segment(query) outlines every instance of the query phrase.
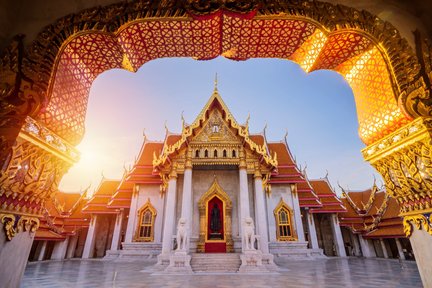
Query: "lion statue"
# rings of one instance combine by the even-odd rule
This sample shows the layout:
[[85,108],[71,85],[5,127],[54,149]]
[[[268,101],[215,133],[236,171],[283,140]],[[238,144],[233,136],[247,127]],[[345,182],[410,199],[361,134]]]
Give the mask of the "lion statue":
[[244,222],[243,229],[243,237],[245,248],[245,250],[255,250],[254,246],[255,240],[254,226],[253,219],[249,217],[247,217]]
[[188,238],[187,231],[187,220],[184,218],[180,218],[178,223],[177,230],[176,240],[177,242],[177,251],[186,251],[187,249],[187,242]]

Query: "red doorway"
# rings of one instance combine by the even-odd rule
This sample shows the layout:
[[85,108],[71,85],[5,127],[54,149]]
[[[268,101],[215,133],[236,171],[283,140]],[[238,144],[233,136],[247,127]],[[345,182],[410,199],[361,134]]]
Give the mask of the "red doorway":
[[226,245],[224,221],[225,212],[224,209],[224,204],[222,200],[215,195],[207,204],[207,231],[205,245],[205,253],[226,253]]

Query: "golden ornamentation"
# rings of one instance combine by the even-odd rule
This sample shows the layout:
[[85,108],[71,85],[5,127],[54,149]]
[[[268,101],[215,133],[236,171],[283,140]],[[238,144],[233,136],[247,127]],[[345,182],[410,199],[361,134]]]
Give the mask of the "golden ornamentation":
[[426,232],[432,235],[432,224],[430,221],[430,214],[427,216],[420,214],[415,215],[405,216],[403,221],[404,231],[407,237],[411,237],[414,227],[418,230],[422,229]]
[[383,177],[386,185],[386,193],[395,198],[400,205],[400,211],[402,216],[413,214],[424,213],[432,210],[432,140],[431,136],[432,126],[432,118],[425,118],[421,117],[391,134],[369,146],[362,150],[364,158],[372,164],[380,173]]
[[[139,220],[134,234],[134,241],[137,242],[153,242],[154,240],[154,232],[155,226],[154,226],[156,215],[157,217],[157,212],[153,205],[152,206],[151,202],[149,197],[147,201],[137,212],[137,219]],[[146,236],[140,236],[140,234],[141,228],[145,229],[149,229],[147,228],[150,227],[150,235]],[[151,214],[151,218],[149,223],[149,221],[145,222],[143,222],[145,214],[148,210]]]
[[[164,171],[164,167],[174,155],[186,153],[185,146],[188,145],[194,151],[199,150],[200,157],[192,157],[192,163],[205,165],[217,163],[220,164],[242,164],[242,154],[244,157],[244,148],[242,148],[242,140],[249,148],[249,149],[263,158],[265,164],[271,170],[277,167],[277,157],[276,152],[273,156],[269,155],[265,146],[260,146],[250,139],[248,129],[244,126],[239,125],[230,112],[217,91],[215,90],[209,100],[195,120],[191,125],[184,127],[180,138],[176,143],[166,146],[160,155],[153,154],[153,166]],[[219,112],[213,111],[209,114],[211,104],[216,100],[219,102],[225,112],[224,118]],[[223,150],[230,152],[235,151],[235,158],[223,157]],[[235,129],[239,135],[240,139],[231,132],[231,129]],[[195,131],[200,131],[195,136]],[[207,150],[207,157],[204,155]]]
[[271,173],[268,173],[263,177],[262,182],[263,190],[265,191],[268,197],[270,197],[271,193],[271,185],[270,183]]
[[366,204],[362,203],[362,208],[359,208],[357,205],[351,198],[344,188],[339,185],[342,191],[342,196],[347,199],[347,201],[351,207],[355,210],[357,214],[362,216],[367,215],[372,207],[373,202],[374,203],[376,197],[376,193],[380,190],[379,189],[376,185],[375,181],[374,181],[369,198]]
[[4,227],[3,226],[6,236],[7,240],[11,241],[14,236],[15,236],[17,232],[14,227],[16,218],[15,217],[13,214],[0,214],[1,223],[2,223]]
[[197,252],[205,252],[205,242],[213,242],[216,240],[207,240],[208,223],[207,219],[208,213],[208,202],[214,197],[218,197],[223,203],[224,226],[224,230],[225,236],[222,242],[226,242],[226,250],[228,253],[234,251],[234,246],[232,238],[231,218],[232,210],[232,202],[227,193],[220,186],[216,178],[206,193],[202,196],[198,202],[198,206],[200,215],[200,229],[199,240],[197,246]]
[[[298,240],[296,232],[296,228],[295,230],[292,219],[293,211],[283,200],[282,197],[273,212],[275,217],[276,225],[276,233],[277,241],[296,241]],[[282,235],[280,231],[281,227],[289,227],[289,233],[285,233],[288,235]],[[280,216],[280,212],[285,213],[286,217],[285,221],[281,221]]]
[[6,235],[7,240],[10,241],[15,237],[17,233],[24,232],[28,232],[33,233],[39,228],[40,222],[37,217],[21,216],[16,216],[12,214],[0,214],[0,218]]

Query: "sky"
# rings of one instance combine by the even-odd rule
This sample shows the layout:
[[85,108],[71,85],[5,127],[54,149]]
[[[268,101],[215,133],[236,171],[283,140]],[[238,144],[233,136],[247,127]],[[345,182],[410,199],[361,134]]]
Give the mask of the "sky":
[[120,179],[125,167],[131,167],[142,145],[144,132],[148,139],[162,141],[165,134],[165,124],[171,132],[180,133],[182,112],[187,123],[192,123],[212,94],[216,72],[218,76],[218,91],[237,121],[244,124],[250,112],[250,133],[261,132],[267,124],[266,135],[269,142],[283,140],[286,132],[289,146],[299,165],[306,167],[309,179],[323,178],[328,172],[329,181],[340,194],[338,183],[347,190],[360,190],[371,188],[375,176],[381,185],[380,175],[362,158],[361,151],[365,146],[359,138],[357,118],[352,90],[342,76],[333,71],[321,70],[307,74],[293,61],[274,59],[254,59],[238,62],[219,57],[209,61],[197,61],[190,58],[164,58],[151,61],[145,64],[135,73],[119,69],[106,71],[97,77],[91,88],[86,119],[86,134],[77,148],[81,153],[81,158],[63,178],[60,184],[60,191],[75,192],[90,186],[91,191],[96,188],[102,177],[110,179]]

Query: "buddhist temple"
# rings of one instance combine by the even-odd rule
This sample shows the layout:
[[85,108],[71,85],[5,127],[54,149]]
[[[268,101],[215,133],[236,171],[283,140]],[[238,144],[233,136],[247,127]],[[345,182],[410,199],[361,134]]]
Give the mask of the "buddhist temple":
[[[403,233],[402,223],[395,200],[376,187],[362,192],[343,192],[343,198],[339,197],[327,178],[309,179],[305,170],[298,167],[286,139],[279,141],[268,141],[265,131],[250,134],[248,120],[239,124],[222,99],[215,81],[215,88],[207,103],[191,125],[183,120],[181,133],[167,131],[163,141],[151,141],[145,135],[142,146],[131,169],[125,169],[121,180],[102,179],[92,195],[72,193],[58,193],[48,203],[30,255],[30,261],[79,257],[83,258],[134,259],[141,257],[157,259],[162,270],[175,271],[201,272],[213,255],[225,254],[225,261],[235,261],[231,272],[254,271],[268,272],[275,268],[274,257],[288,258],[295,257],[319,258],[331,256],[354,256],[403,258],[411,248]],[[219,271],[217,264],[211,271]]]

